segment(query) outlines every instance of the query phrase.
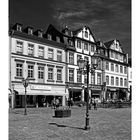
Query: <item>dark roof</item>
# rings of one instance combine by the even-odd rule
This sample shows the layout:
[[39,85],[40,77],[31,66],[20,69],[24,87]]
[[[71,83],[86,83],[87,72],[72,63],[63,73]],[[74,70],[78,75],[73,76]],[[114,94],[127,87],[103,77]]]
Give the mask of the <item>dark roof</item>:
[[113,40],[106,42],[103,44],[108,48],[110,48],[110,45],[115,41]]

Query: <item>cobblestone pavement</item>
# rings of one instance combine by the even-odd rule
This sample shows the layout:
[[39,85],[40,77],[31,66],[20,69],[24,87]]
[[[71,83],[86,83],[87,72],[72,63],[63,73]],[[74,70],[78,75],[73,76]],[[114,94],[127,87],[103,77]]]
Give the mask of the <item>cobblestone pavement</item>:
[[89,131],[83,129],[85,125],[85,107],[72,107],[72,113],[71,117],[63,118],[57,118],[53,117],[54,113],[54,110],[50,108],[27,108],[27,115],[24,115],[24,109],[19,109],[9,110],[9,140],[131,140],[131,108],[110,109],[100,108],[97,110],[90,110],[90,130],[87,130]]

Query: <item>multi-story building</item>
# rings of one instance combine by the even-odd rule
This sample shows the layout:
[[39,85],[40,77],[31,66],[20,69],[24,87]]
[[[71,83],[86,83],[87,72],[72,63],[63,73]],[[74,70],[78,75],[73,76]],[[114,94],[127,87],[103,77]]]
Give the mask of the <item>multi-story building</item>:
[[119,41],[115,39],[104,43],[107,49],[108,57],[109,58],[104,59],[105,61],[105,74],[106,90],[105,99],[127,99],[128,83],[128,55],[124,53],[121,45]]
[[10,33],[10,50],[9,77],[9,85],[12,92],[12,106],[19,107],[24,107],[24,87],[21,79],[28,77],[29,81],[29,85],[27,88],[27,104],[33,106],[37,105],[42,106],[51,103],[54,98],[59,98],[60,102],[65,106],[66,99],[71,98],[75,101],[86,101],[86,97],[87,93],[86,91],[87,85],[87,74],[83,75],[79,70],[78,64],[78,60],[82,58],[89,61],[90,67],[92,64],[92,57],[96,52],[99,58],[98,65],[95,71],[89,74],[89,94],[90,98],[96,98],[102,101],[104,100],[117,99],[124,99],[128,98],[127,89],[129,88],[128,81],[128,56],[124,53],[119,41],[115,39],[111,41],[103,43],[102,41],[96,41],[94,36],[89,27],[85,26],[74,31],[71,30],[66,27],[61,31],[57,30],[53,25],[50,25],[45,33],[41,30],[34,31],[33,27],[22,28],[24,27],[20,24],[16,24],[11,28]]
[[13,92],[12,105],[14,107],[23,107],[24,105],[24,87],[22,81],[22,79],[28,77],[29,81],[29,85],[27,88],[27,102],[28,106],[34,106],[37,104],[40,106],[51,104],[51,102],[54,97],[59,99],[62,105],[65,105],[65,99],[67,95],[65,88],[65,75],[66,67],[65,63],[66,59],[65,52],[65,46],[63,42],[62,44],[62,37],[61,35],[56,38],[47,33],[43,33],[43,31],[41,30],[34,31],[32,27],[28,27],[24,29],[22,25],[20,24],[15,24],[10,31],[10,53],[9,72],[10,90],[11,88]]

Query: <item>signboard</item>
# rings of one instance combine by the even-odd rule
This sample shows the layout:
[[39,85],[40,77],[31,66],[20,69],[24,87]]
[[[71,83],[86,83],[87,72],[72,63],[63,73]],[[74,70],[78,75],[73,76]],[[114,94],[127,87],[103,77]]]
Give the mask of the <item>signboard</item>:
[[96,85],[88,87],[92,90],[101,90],[103,88],[100,86],[94,86]]
[[51,90],[51,86],[39,85],[31,85],[31,89],[34,90],[49,90],[50,91]]

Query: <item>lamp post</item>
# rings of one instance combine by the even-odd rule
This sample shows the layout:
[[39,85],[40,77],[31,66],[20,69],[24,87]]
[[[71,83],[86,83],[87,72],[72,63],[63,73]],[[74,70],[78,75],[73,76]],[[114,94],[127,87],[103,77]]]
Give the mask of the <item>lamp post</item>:
[[25,89],[25,108],[24,115],[27,115],[27,109],[26,96],[26,91],[27,93],[26,88],[28,87],[29,81],[28,76],[25,80],[24,78],[22,82],[23,82],[23,85]]
[[91,65],[90,67],[89,60],[86,61],[82,59],[82,58],[78,60],[78,65],[80,70],[83,74],[87,74],[87,84],[86,82],[87,86],[87,94],[86,98],[87,96],[86,109],[86,113],[85,126],[85,130],[89,130],[90,129],[89,122],[89,73],[90,73],[94,72],[98,65],[98,55],[94,54],[94,56],[92,56],[91,61]]

